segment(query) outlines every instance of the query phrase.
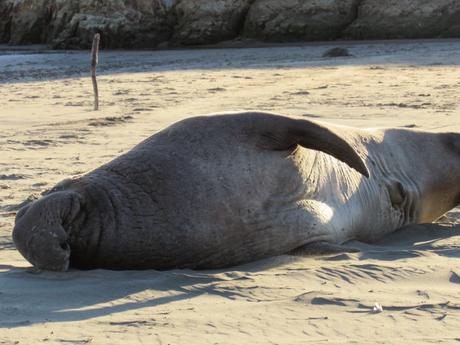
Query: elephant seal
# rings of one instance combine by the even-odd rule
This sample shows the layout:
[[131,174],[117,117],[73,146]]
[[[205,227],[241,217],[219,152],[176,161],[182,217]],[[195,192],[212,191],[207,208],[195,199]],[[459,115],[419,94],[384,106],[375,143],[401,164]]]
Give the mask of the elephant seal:
[[357,129],[261,112],[248,112],[190,118],[176,123],[157,133],[114,160],[84,175],[61,182],[45,196],[18,211],[13,232],[14,243],[22,255],[39,269],[61,271],[67,270],[69,266],[83,269],[98,268],[119,269],[222,268],[281,254],[319,244],[340,244],[352,239],[372,242],[404,225],[421,222],[431,222],[460,203],[460,133],[434,133],[405,129]]

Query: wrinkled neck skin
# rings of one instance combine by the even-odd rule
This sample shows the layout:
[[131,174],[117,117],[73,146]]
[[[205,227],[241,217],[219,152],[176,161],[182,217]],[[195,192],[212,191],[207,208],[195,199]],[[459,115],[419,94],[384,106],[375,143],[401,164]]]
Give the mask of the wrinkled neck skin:
[[[74,223],[72,230],[69,234],[69,240],[72,250],[70,261],[70,267],[86,269],[97,267],[122,269],[135,267],[142,268],[149,268],[153,266],[152,262],[167,263],[169,257],[159,258],[145,255],[149,250],[153,253],[160,252],[170,244],[175,242],[168,233],[161,231],[164,224],[164,218],[160,208],[156,202],[155,196],[145,191],[145,187],[151,180],[142,180],[142,175],[147,179],[151,178],[146,174],[136,175],[135,167],[128,162],[131,172],[125,174],[121,166],[108,165],[99,168],[83,176],[72,181],[66,187],[77,191],[82,195],[84,200],[82,210]],[[138,165],[139,170],[144,166]]]
[[[310,152],[314,157],[308,182],[309,196],[320,203],[328,212],[325,226],[333,232],[332,238],[335,242],[342,243],[352,239],[373,242],[401,227],[410,224],[432,222],[460,203],[460,153],[443,148],[444,143],[443,134],[428,133],[428,138],[421,138],[423,132],[411,131],[405,129],[388,131],[377,130],[357,130],[353,135],[353,144],[365,159],[371,178],[365,178],[334,158],[321,152]],[[457,142],[460,134],[455,134]]]

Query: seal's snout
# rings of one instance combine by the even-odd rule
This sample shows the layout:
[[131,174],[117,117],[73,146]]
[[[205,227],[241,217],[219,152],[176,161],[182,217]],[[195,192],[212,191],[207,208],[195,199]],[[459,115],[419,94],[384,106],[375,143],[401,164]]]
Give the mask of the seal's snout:
[[57,271],[66,271],[69,266],[70,254],[71,250],[65,238],[66,235],[64,229],[60,226],[46,227],[38,226],[34,226],[28,231],[23,231],[21,221],[15,227],[13,231],[13,239],[16,246],[20,253],[33,265],[37,268],[42,270]]
[[16,217],[15,226],[13,230],[13,240],[19,252],[33,265],[37,268],[42,270],[57,271],[66,271],[69,266],[71,249],[68,242],[68,236],[62,225],[61,211],[54,202],[57,196],[48,196],[37,201],[27,206],[19,211]]

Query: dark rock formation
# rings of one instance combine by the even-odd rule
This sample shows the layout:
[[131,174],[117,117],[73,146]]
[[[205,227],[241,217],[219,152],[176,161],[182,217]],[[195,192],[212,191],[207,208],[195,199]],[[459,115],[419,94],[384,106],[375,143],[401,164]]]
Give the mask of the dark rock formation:
[[48,43],[57,48],[90,48],[94,33],[98,32],[102,35],[101,46],[111,48],[155,48],[159,43],[169,39],[171,32],[170,26],[168,22],[167,9],[161,0],[24,0],[18,1],[0,0],[0,27],[10,28],[0,34],[1,41],[13,44],[40,43]]
[[327,1],[315,0],[310,1],[300,0],[256,0],[252,5],[250,9],[245,23],[244,34],[247,36],[267,41],[273,41],[277,42],[302,40],[306,41],[317,40],[331,40],[339,38],[343,29],[355,19],[355,15],[357,3],[357,0],[331,0]]
[[10,42],[11,32],[11,28],[12,16],[14,0],[3,0],[5,1],[0,1],[0,43]]
[[21,44],[46,43],[56,48],[89,48],[95,32],[101,33],[101,47],[106,48],[146,48],[165,47],[169,45],[191,45],[210,44],[243,36],[248,38],[274,42],[347,39],[460,37],[460,0],[245,0],[32,0],[0,0],[0,43]]
[[166,8],[160,0],[126,0],[122,1],[116,0],[92,0],[68,1],[56,1],[51,22],[52,27],[51,34],[48,40],[53,46],[61,48],[90,48],[94,33],[99,32],[101,36],[101,46],[112,48],[153,48],[163,41],[168,40],[171,33],[168,25]]
[[20,44],[41,43],[45,41],[47,36],[47,26],[49,22],[49,8],[50,0],[24,0],[22,1],[5,1],[10,4],[6,7],[10,9],[9,39],[9,43],[14,44]]
[[345,37],[353,39],[374,39],[397,38],[421,38],[444,37],[460,37],[460,1],[455,0],[363,0],[359,7],[357,18],[344,32]]
[[246,14],[252,1],[250,0],[198,0],[194,1],[186,0],[179,0],[173,8],[173,14],[176,22],[172,42],[187,45],[208,44],[230,39],[237,37],[244,23]]

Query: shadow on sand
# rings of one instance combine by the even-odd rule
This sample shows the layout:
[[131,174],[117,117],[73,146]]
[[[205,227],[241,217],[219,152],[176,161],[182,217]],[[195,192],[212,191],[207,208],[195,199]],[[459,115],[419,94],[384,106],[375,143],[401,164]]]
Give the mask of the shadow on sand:
[[[181,300],[193,298],[202,294],[213,294],[232,299],[232,294],[214,287],[214,283],[226,279],[207,273],[181,270],[162,272],[152,270],[140,271],[113,271],[103,270],[81,271],[71,271],[63,273],[45,272],[35,272],[31,269],[19,268],[7,265],[0,265],[0,282],[0,313],[4,315],[0,321],[0,328],[8,328],[24,326],[36,323],[53,322],[67,322],[84,320],[147,307],[156,307]],[[144,298],[146,293],[150,298]]]
[[[160,272],[155,270],[137,271],[115,271],[101,270],[81,271],[73,270],[65,273],[43,272],[38,273],[29,268],[19,268],[4,264],[0,266],[0,313],[9,316],[0,321],[0,328],[12,328],[47,322],[68,322],[85,320],[148,307],[157,307],[160,314],[163,305],[207,294],[233,299],[242,297],[234,290],[225,289],[222,282],[241,279],[247,279],[251,272],[259,272],[287,264],[300,258],[285,255],[225,270],[203,271],[177,270]],[[442,241],[460,235],[460,225],[436,224],[424,224],[404,228],[389,236],[379,243],[372,245],[354,241],[350,243],[353,247],[357,247],[362,251],[357,255],[358,260],[370,259],[388,261],[425,255],[429,252],[448,257],[460,257],[460,239],[457,247],[453,246],[454,241]],[[337,259],[351,259],[348,255],[337,255]],[[334,261],[334,256],[325,259]],[[307,264],[309,259],[301,258]]]

